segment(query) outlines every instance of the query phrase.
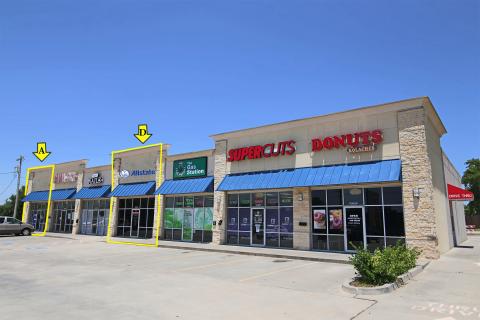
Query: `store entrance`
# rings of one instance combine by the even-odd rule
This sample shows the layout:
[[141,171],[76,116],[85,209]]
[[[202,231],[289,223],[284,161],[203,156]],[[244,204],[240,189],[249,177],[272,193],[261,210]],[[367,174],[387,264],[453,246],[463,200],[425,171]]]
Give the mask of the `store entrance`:
[[364,216],[363,207],[345,207],[344,210],[345,221],[346,231],[346,236],[345,238],[347,251],[354,251],[358,248],[364,248],[365,239],[365,235]]
[[265,209],[261,208],[251,208],[251,219],[252,223],[251,232],[251,245],[264,246],[265,244]]
[[131,214],[131,232],[130,237],[138,237],[139,231],[139,225],[140,209],[132,209]]

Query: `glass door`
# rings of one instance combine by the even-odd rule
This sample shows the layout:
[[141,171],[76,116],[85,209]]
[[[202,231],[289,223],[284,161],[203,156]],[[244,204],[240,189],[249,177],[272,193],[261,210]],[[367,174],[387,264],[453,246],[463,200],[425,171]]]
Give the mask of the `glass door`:
[[193,233],[193,208],[185,208],[184,211],[183,221],[183,225],[182,240],[187,241],[192,241]]
[[261,208],[252,208],[251,215],[252,213],[252,220],[251,218],[252,223],[251,230],[251,245],[256,245],[261,246],[265,245],[265,209]]
[[130,236],[133,237],[138,237],[139,225],[139,221],[140,209],[132,209],[131,212],[131,232]]
[[344,210],[346,236],[345,238],[347,251],[354,251],[358,248],[364,248],[365,242],[364,217],[363,207],[345,207]]

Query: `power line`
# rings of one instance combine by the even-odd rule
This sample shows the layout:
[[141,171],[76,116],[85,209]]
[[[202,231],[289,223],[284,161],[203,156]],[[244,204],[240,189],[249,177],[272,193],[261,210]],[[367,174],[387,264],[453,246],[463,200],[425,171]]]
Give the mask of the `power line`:
[[0,195],[3,195],[9,188],[12,184],[15,179],[15,176],[13,176],[13,178],[5,189],[1,192],[0,191]]
[[8,174],[17,173],[14,171],[12,172],[6,172],[0,173],[1,174]]

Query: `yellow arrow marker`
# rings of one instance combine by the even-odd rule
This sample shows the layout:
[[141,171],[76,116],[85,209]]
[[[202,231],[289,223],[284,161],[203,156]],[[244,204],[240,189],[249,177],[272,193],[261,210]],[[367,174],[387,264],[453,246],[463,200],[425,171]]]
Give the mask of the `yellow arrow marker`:
[[37,151],[32,153],[42,162],[52,153],[47,151],[46,142],[37,142]]
[[138,127],[138,133],[133,135],[143,144],[153,135],[149,133],[148,134],[148,129],[147,124],[139,124]]

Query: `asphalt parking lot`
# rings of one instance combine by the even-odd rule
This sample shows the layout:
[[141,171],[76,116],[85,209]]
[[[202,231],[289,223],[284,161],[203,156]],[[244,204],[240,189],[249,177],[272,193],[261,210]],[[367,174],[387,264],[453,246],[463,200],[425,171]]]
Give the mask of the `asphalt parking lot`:
[[[479,314],[460,315],[458,307],[456,313],[441,313],[442,309],[463,305],[473,312],[480,290],[480,263],[477,249],[456,249],[432,264],[409,285],[385,296],[355,297],[340,290],[342,282],[355,274],[351,265],[196,251],[106,244],[101,238],[85,237],[76,240],[50,237],[1,237],[0,242],[0,319],[192,319],[386,319],[441,319],[451,315],[455,319],[480,319]],[[472,242],[480,246],[480,236]],[[447,287],[456,298],[451,300]],[[431,303],[446,304],[441,306]]]

